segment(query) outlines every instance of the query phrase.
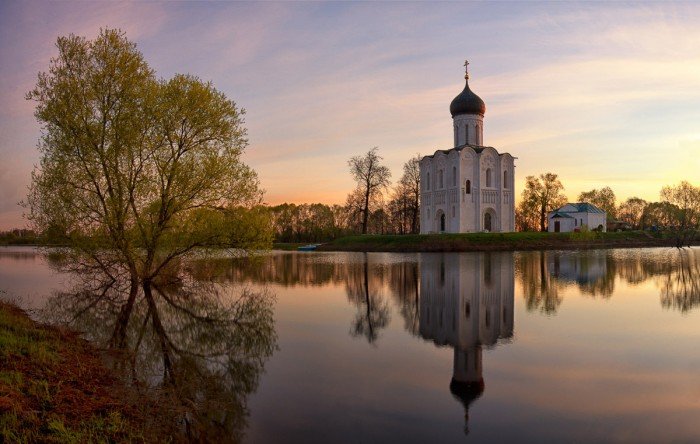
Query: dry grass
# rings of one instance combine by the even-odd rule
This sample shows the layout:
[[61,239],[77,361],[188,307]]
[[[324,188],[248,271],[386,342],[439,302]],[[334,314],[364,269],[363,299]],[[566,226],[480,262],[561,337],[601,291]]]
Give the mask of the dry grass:
[[36,324],[21,309],[0,301],[0,442],[16,443],[148,442],[163,441],[164,436],[173,436],[172,431],[154,427],[153,413],[158,418],[156,402],[138,395],[134,390],[125,387],[104,365],[98,351],[74,332]]

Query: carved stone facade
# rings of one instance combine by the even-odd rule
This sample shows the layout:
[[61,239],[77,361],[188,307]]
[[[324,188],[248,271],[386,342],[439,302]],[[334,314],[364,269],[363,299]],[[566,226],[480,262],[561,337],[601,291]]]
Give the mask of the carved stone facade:
[[457,233],[486,231],[493,232],[511,232],[515,230],[515,197],[514,157],[507,153],[499,153],[494,147],[483,146],[483,116],[486,105],[469,89],[468,82],[463,92],[454,99],[450,107],[453,117],[455,147],[447,150],[438,150],[432,155],[423,157],[420,162],[421,182],[421,233]]

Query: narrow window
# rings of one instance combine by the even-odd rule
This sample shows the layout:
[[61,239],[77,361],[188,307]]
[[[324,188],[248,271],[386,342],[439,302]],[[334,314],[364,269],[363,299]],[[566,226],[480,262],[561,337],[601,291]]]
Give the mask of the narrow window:
[[465,144],[469,144],[469,128],[468,123],[465,127]]
[[468,319],[470,316],[470,304],[468,301],[465,306],[465,317]]
[[452,186],[456,186],[457,184],[457,172],[456,167],[453,166],[453,181]]
[[471,184],[470,180],[466,180],[465,188],[466,194],[471,194]]
[[491,187],[491,169],[489,168],[487,168],[486,173],[486,187]]
[[427,190],[430,190],[430,175],[431,174],[427,173]]
[[452,217],[454,218],[456,213],[455,212],[455,206],[453,206],[452,209]]
[[443,170],[439,170],[438,175],[439,189],[441,189],[444,187],[443,176]]
[[503,188],[508,188],[508,178],[507,171],[504,171],[503,176]]

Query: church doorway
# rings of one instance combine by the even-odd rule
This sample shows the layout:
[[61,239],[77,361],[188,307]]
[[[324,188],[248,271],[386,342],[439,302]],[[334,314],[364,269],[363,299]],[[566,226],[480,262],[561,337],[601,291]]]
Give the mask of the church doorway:
[[555,221],[554,230],[556,232],[560,232],[560,221],[556,220],[558,221]]
[[444,213],[442,213],[440,217],[440,232],[444,232],[445,230],[446,219]]
[[482,230],[490,232],[498,231],[497,218],[495,212],[492,208],[488,208],[484,211],[483,218]]

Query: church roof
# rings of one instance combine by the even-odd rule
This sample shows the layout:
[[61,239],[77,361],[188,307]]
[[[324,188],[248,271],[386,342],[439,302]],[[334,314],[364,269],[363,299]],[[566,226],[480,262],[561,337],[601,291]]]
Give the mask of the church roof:
[[[455,151],[459,152],[466,148],[470,148],[477,154],[482,153],[485,149],[489,148],[495,150],[498,154],[498,152],[495,148],[488,146],[484,146],[468,144],[463,144],[450,149],[442,150],[437,150],[434,154],[425,156],[422,158],[433,158],[435,154],[441,152],[446,155],[450,153],[451,151]],[[511,155],[508,153],[499,153],[500,156],[506,154]]]
[[550,216],[553,218],[573,218],[573,217],[568,215],[568,214],[556,211]]
[[[590,213],[605,214],[605,211],[592,204],[588,203],[567,203],[567,204],[553,211],[554,214],[563,213]],[[570,206],[575,208],[575,210],[565,209]]]
[[450,112],[452,117],[463,114],[477,114],[483,116],[486,109],[484,101],[469,88],[468,79],[468,74],[465,80],[465,86],[462,92],[453,99],[450,105]]

